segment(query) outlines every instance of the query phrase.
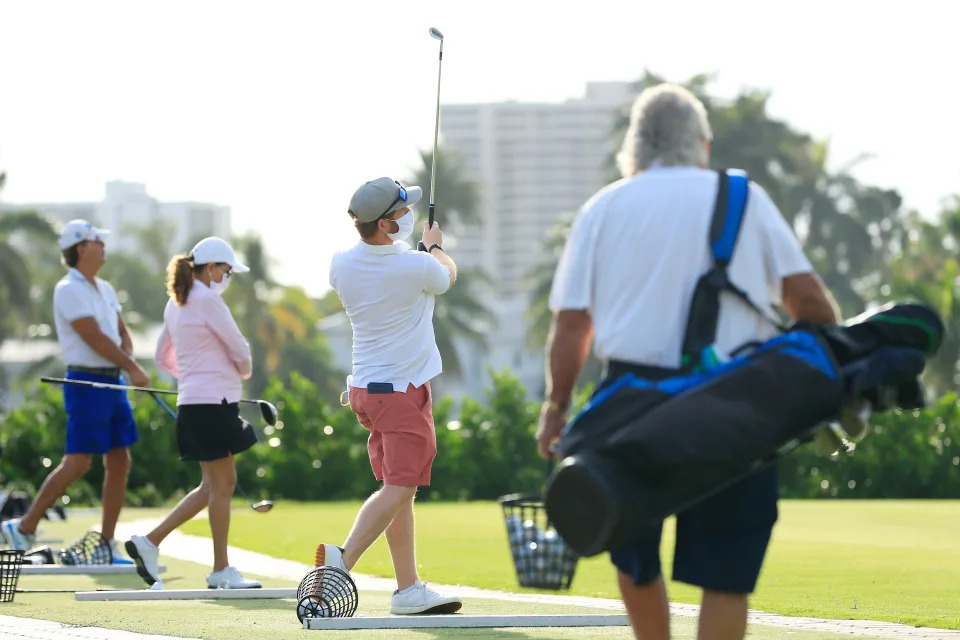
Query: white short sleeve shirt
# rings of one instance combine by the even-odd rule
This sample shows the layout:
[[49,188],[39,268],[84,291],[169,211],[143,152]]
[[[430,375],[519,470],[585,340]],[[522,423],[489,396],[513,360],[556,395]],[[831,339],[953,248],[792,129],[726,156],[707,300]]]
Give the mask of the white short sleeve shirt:
[[[716,172],[694,167],[655,168],[607,186],[590,199],[579,211],[555,274],[549,303],[552,310],[588,310],[595,326],[594,350],[601,359],[626,361],[644,365],[675,368],[680,366],[682,342],[692,296],[698,279],[713,265],[708,239],[714,206],[718,177]],[[788,275],[813,271],[788,223],[762,188],[751,182],[745,215],[727,274],[764,311],[781,302],[781,280]],[[716,345],[725,354],[746,342],[774,337],[775,329],[747,305],[730,294],[722,294]]]
[[53,298],[55,325],[62,356],[67,365],[94,367],[117,367],[114,363],[96,353],[72,327],[71,322],[84,317],[94,317],[101,331],[119,346],[121,342],[119,330],[119,314],[122,309],[114,289],[107,281],[95,277],[96,286],[90,283],[78,270],[72,268],[56,285]]
[[450,286],[449,271],[428,253],[413,250],[404,241],[389,245],[371,245],[361,241],[351,249],[338,253],[332,258],[329,282],[340,298],[350,320],[353,332],[352,369],[351,386],[365,388],[371,382],[390,382],[396,391],[406,391],[408,384],[419,387],[442,372],[442,360],[436,344],[433,323],[435,296],[445,293]]

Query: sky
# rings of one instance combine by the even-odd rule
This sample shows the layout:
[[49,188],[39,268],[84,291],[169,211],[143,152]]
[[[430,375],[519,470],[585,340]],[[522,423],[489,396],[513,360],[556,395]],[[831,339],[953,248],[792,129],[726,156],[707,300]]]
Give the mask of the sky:
[[[345,212],[352,192],[365,181],[384,175],[402,179],[412,174],[419,149],[433,146],[438,42],[427,35],[431,26],[445,34],[441,101],[445,104],[506,101],[558,102],[582,96],[587,81],[636,80],[645,69],[678,82],[702,71],[718,75],[712,92],[727,97],[746,87],[771,91],[771,114],[830,142],[835,168],[865,152],[872,156],[853,171],[864,182],[901,190],[908,206],[932,215],[947,196],[960,193],[960,127],[958,113],[960,52],[953,43],[960,10],[956,3],[915,0],[907,4],[849,0],[786,2],[737,0],[652,2],[595,0],[565,3],[516,0],[372,1],[137,0],[67,2],[0,0],[0,167],[8,172],[5,202],[97,201],[109,179],[142,182],[157,199],[215,202],[232,208],[234,231],[261,233],[280,281],[303,286],[314,296],[326,292],[329,261],[334,251],[354,244],[357,236]],[[438,193],[437,210],[442,225],[443,195]]]

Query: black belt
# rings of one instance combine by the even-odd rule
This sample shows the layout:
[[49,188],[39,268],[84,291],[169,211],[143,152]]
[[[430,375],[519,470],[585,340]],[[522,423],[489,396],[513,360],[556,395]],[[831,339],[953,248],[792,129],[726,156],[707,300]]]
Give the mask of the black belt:
[[121,369],[118,367],[91,367],[72,365],[67,365],[67,371],[70,372],[83,373],[103,376],[108,377],[119,377],[121,374]]
[[639,364],[625,361],[609,360],[604,369],[603,379],[609,381],[620,377],[628,373],[632,373],[642,378],[654,380],[661,380],[686,373],[685,369],[678,369]]

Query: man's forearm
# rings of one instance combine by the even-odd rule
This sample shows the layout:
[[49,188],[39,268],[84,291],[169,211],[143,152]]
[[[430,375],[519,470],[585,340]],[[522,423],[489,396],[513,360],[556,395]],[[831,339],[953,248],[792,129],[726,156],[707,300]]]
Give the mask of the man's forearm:
[[135,363],[131,356],[122,348],[101,332],[97,335],[83,339],[96,353],[110,361],[122,369],[127,371],[135,367]]
[[121,343],[120,348],[126,355],[131,356],[133,355],[133,349],[132,340],[128,331],[123,331],[121,334]]
[[455,263],[452,258],[441,249],[439,250],[435,250],[430,252],[432,256],[446,268],[450,274],[450,279],[451,285],[457,280],[457,268]]
[[561,311],[554,316],[547,345],[548,361],[546,385],[547,400],[563,410],[568,407],[577,378],[588,357],[593,334],[592,321],[586,311]]

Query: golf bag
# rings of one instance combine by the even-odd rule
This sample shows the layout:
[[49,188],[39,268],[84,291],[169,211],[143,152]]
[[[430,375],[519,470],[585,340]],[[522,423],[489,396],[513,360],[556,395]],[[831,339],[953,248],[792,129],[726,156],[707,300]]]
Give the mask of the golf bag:
[[564,540],[579,554],[587,557],[628,545],[646,529],[752,473],[812,437],[813,430],[824,421],[837,419],[850,402],[868,402],[874,410],[923,407],[923,392],[918,380],[928,357],[938,350],[945,329],[938,315],[923,305],[894,305],[852,320],[846,326],[815,326],[800,322],[769,341],[752,346],[752,351],[721,363],[712,355],[721,293],[728,291],[766,317],[727,277],[726,273],[746,204],[747,176],[722,173],[710,236],[715,265],[698,282],[687,325],[680,371],[647,376],[627,372],[601,388],[562,433],[560,444],[562,459],[548,480],[544,501],[548,516]]
[[[13,490],[9,491],[0,489],[0,521],[18,518],[26,514],[32,501],[30,497],[26,492]],[[60,520],[66,520],[66,512],[60,504],[56,504],[44,513],[44,519],[53,521]]]

